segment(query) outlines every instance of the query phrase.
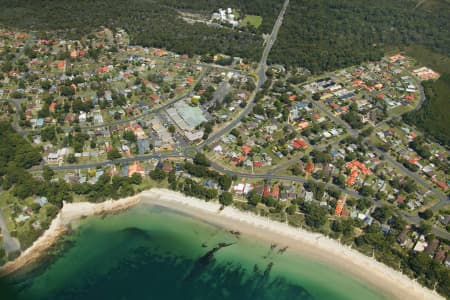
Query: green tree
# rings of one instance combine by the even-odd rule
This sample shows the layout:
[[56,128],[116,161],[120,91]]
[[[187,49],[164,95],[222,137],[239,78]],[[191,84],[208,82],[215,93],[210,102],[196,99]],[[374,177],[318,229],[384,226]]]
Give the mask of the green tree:
[[293,204],[291,205],[286,208],[286,212],[290,215],[294,215],[297,211],[298,209],[297,205]]
[[135,133],[133,131],[129,130],[125,130],[123,134],[123,138],[126,140],[131,143],[135,143],[137,141],[137,137]]
[[156,168],[149,173],[150,178],[157,181],[161,181],[165,179],[166,177],[166,173],[162,170],[160,168]]
[[176,130],[176,127],[172,124],[168,127],[168,131],[172,134],[174,134]]
[[224,205],[227,206],[231,205],[233,202],[233,195],[229,192],[223,192],[219,197],[219,202]]
[[50,181],[53,177],[55,173],[50,167],[46,166],[44,166],[43,171],[43,177],[46,181]]
[[232,180],[231,176],[227,175],[222,175],[221,177],[220,175],[218,182],[222,189],[226,191],[230,189],[232,181]]
[[305,220],[307,225],[312,227],[314,228],[318,228],[322,226],[326,223],[327,217],[327,211],[323,208],[317,205],[309,203],[303,203],[302,206],[302,210],[305,214]]
[[431,224],[430,224],[427,222],[422,220],[420,223],[419,230],[422,234],[427,235],[431,232],[432,228]]
[[421,218],[426,219],[424,220],[428,220],[432,218],[433,217],[433,213],[431,209],[429,209],[425,210],[424,212],[422,212],[419,214]]
[[198,152],[195,157],[194,156],[193,162],[198,165],[203,166],[209,167],[210,166],[210,162],[209,161],[205,155],[204,153]]
[[121,153],[115,148],[114,148],[108,152],[107,155],[108,160],[114,160],[118,159],[122,157]]
[[320,100],[321,95],[319,94],[321,93],[314,93],[312,97],[312,99],[317,101]]
[[357,204],[357,208],[362,211],[367,209],[368,208],[372,205],[372,203],[369,199],[365,198],[360,198],[362,199],[358,200]]
[[254,190],[253,190],[248,193],[247,198],[248,203],[253,206],[257,206],[261,201],[261,196],[257,194],[258,193]]
[[73,88],[69,86],[63,86],[60,88],[60,92],[62,96],[71,97],[75,94],[75,92]]
[[77,161],[77,159],[73,153],[70,153],[67,158],[66,161],[70,164],[76,163]]
[[373,213],[372,214],[373,217],[381,223],[383,223],[387,221],[392,215],[392,209],[387,206],[383,206],[381,207],[377,207]]
[[41,82],[41,85],[42,89],[47,90],[47,91],[51,88],[52,84],[50,81],[46,80],[45,80]]
[[142,182],[142,176],[140,174],[136,173],[135,173],[131,176],[130,181],[131,183],[135,185],[140,185]]

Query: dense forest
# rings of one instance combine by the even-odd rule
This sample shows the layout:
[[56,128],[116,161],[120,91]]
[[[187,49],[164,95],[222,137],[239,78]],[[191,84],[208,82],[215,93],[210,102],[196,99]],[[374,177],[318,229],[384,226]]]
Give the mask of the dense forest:
[[404,116],[404,120],[409,123],[414,124],[424,131],[427,134],[429,134],[436,138],[440,143],[445,144],[448,148],[450,145],[450,117],[449,119],[450,105],[449,97],[450,93],[450,74],[444,74],[436,81],[427,81],[423,83],[424,88],[427,100],[426,100],[421,108],[417,111],[413,111]]
[[266,29],[270,31],[272,24],[279,10],[280,5],[267,0],[252,1],[251,6],[248,2],[240,5],[241,1],[234,0],[230,1],[191,1],[135,0],[126,1],[116,0],[74,1],[66,0],[38,0],[34,1],[20,0],[0,0],[0,24],[15,28],[30,30],[64,30],[69,38],[78,38],[83,35],[102,26],[113,28],[123,28],[130,34],[131,43],[146,46],[163,47],[176,52],[190,55],[194,54],[221,53],[258,60],[262,49],[262,36],[249,31],[242,32],[228,28],[211,27],[201,23],[189,24],[179,17],[178,8],[193,9],[208,15],[219,7],[230,6],[239,8],[243,13],[247,12],[256,13],[260,10],[263,16],[263,24],[258,30],[260,34]]
[[[26,29],[43,30],[67,30],[75,38],[103,25],[113,28],[123,28],[129,32],[132,43],[147,46],[164,47],[175,52],[191,54],[223,53],[258,60],[262,49],[262,40],[261,33],[269,33],[284,1],[260,0],[249,1],[231,0],[200,0],[190,1],[168,0],[96,0],[92,1],[46,0],[27,1],[23,0],[0,0],[0,24]],[[445,1],[433,1],[433,5],[417,5],[418,1],[412,0],[380,0],[371,2],[352,0],[299,0],[291,1],[277,40],[269,58],[270,62],[283,64],[287,66],[303,66],[317,73],[380,58],[385,50],[396,46],[421,45],[428,49],[445,54],[450,53],[450,38],[448,22],[450,15],[450,4]],[[220,7],[234,7],[242,14],[261,15],[264,23],[256,30],[239,31],[226,28],[213,28],[201,23],[188,24],[180,16],[180,12],[192,12],[207,16]]]
[[416,7],[418,1],[408,0],[399,0],[395,1],[387,0],[369,1],[347,0],[299,0],[291,1],[276,43],[270,55],[270,61],[288,66],[305,66],[314,73],[350,66],[368,60],[374,60],[380,58],[386,48],[416,44],[422,45],[435,51],[447,54],[450,52],[450,3],[443,1],[435,1],[435,5],[431,7]]
[[[102,26],[125,29],[130,35],[132,43],[146,46],[163,47],[179,53],[195,54],[222,53],[256,60],[260,58],[263,42],[261,33],[269,33],[284,1],[262,0],[247,1],[237,0],[132,0],[128,1],[114,0],[73,1],[65,0],[0,0],[0,24],[14,28],[29,30],[61,30],[70,38],[77,38]],[[277,40],[269,58],[269,63],[280,63],[289,67],[303,66],[315,73],[336,69],[380,58],[386,49],[407,47],[411,53],[418,52],[422,63],[436,63],[434,56],[448,57],[450,50],[450,2],[442,0],[427,1],[419,5],[417,0],[383,0],[373,1],[343,0],[291,0]],[[435,85],[428,83],[427,88],[430,99],[419,112],[409,115],[410,122],[416,119],[418,125],[444,143],[449,144],[447,120],[448,104],[444,98],[448,93],[448,80],[443,79]],[[262,25],[256,30],[239,31],[228,28],[213,28],[201,23],[188,24],[180,16],[180,11],[199,13],[207,16],[219,8],[234,7],[242,13],[263,16]],[[447,73],[448,66],[441,68]]]
[[39,163],[42,158],[39,149],[35,148],[23,138],[15,132],[9,123],[2,121],[0,125],[0,179],[7,175],[11,168],[16,168],[27,169]]
[[258,29],[257,33],[268,33],[272,31],[273,24],[281,9],[284,0],[254,0],[250,1],[234,0],[197,0],[193,1],[185,0],[160,0],[160,2],[166,4],[164,5],[178,9],[196,12],[203,12],[209,14],[219,8],[236,8],[241,14],[260,15],[263,19],[262,24]]

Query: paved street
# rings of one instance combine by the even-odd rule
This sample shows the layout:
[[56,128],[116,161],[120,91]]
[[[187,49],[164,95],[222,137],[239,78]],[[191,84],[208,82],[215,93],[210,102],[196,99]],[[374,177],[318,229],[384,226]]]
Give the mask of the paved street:
[[262,56],[257,69],[258,79],[255,90],[252,93],[246,106],[240,114],[227,125],[212,135],[200,145],[197,149],[199,150],[205,146],[210,144],[219,138],[223,136],[229,132],[240,123],[241,120],[249,114],[252,110],[254,106],[254,102],[257,92],[261,87],[265,81],[266,77],[267,59],[272,47],[276,40],[278,33],[283,21],[284,15],[289,4],[289,0],[285,0],[283,7],[275,23],[271,34],[267,40]]
[[[279,30],[283,22],[284,16],[289,4],[289,0],[285,0],[284,4],[274,24],[272,32],[266,40],[261,59],[258,65],[256,87],[250,96],[246,106],[239,115],[200,144],[196,146],[190,146],[183,142],[179,143],[178,152],[174,152],[162,154],[154,153],[146,155],[140,155],[109,161],[76,165],[51,166],[53,170],[65,171],[95,168],[115,164],[127,164],[131,162],[155,159],[182,158],[193,158],[196,153],[202,151],[204,147],[211,144],[228,133],[234,128],[240,124],[241,120],[252,112],[256,95],[266,80],[267,59],[273,46],[276,41]],[[275,174],[280,171],[288,168],[297,163],[299,159],[293,159],[262,174],[251,174],[227,169],[213,161],[210,161],[212,168],[222,173],[243,178],[254,179],[283,180],[305,183],[309,179],[302,177]],[[436,211],[450,202],[447,196],[441,193],[419,175],[408,170],[387,153],[377,148],[366,138],[363,143],[376,153],[398,169],[402,173],[412,178],[420,185],[434,194],[441,201],[431,208]],[[93,129],[101,127],[107,127],[126,123],[137,120],[152,114],[158,114],[175,103],[184,99],[193,93],[192,89],[188,94],[179,97],[157,108],[147,111],[140,115],[106,124],[82,127],[82,129]],[[336,116],[322,103],[314,100],[297,90],[299,94],[303,94],[308,102],[312,104],[316,109],[347,130],[348,134],[354,137],[359,137],[359,131],[354,129],[340,118]],[[193,86],[205,77],[212,67],[230,71],[244,72],[227,67],[215,66],[204,64],[194,64],[205,68],[200,76]],[[18,125],[20,106],[20,100],[14,100],[0,99],[8,102],[15,106],[17,112],[13,126],[18,131],[25,134],[33,131],[21,131]],[[361,198],[357,191],[342,188],[331,183],[326,183],[325,187],[336,189],[354,198]],[[408,222],[418,225],[420,221],[420,217],[401,214]],[[420,83],[418,84],[420,91],[420,100],[416,109],[421,106],[426,97]],[[448,238],[448,233],[437,228],[433,228],[435,234]],[[14,250],[14,240],[8,240],[9,248]],[[41,171],[42,167],[34,167],[31,172]],[[316,149],[323,150],[327,145],[316,147]],[[339,143],[341,139],[330,143],[334,145]],[[375,205],[379,205],[374,199],[370,199]],[[182,141],[181,136],[176,139]],[[0,215],[0,227],[1,225],[1,213]]]

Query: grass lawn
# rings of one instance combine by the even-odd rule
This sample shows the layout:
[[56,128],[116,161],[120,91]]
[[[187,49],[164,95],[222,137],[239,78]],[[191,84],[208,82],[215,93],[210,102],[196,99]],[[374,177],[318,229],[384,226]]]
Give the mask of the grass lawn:
[[428,196],[430,197],[426,197],[425,200],[424,205],[418,208],[416,208],[413,210],[408,210],[408,213],[412,215],[414,215],[420,212],[422,212],[433,206],[438,203],[439,203],[439,199],[433,196]]
[[248,25],[252,25],[256,28],[258,28],[262,23],[262,18],[261,16],[253,15],[246,15],[244,19],[242,20],[241,25],[244,26]]
[[412,110],[414,108],[410,105],[404,106],[405,105],[401,105],[389,110],[389,114],[393,116],[399,116]]

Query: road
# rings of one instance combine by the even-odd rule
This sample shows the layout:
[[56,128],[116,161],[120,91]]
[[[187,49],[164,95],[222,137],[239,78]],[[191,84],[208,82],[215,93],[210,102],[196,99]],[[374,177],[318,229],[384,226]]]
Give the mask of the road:
[[[155,159],[186,158],[193,158],[193,155],[186,154],[192,148],[186,148],[184,154],[173,153],[163,154],[154,154],[130,157],[131,158],[124,158],[112,161],[108,161],[78,165],[51,166],[52,169],[56,171],[73,171],[83,169],[87,169],[116,164],[126,164],[137,161],[142,161]],[[268,173],[260,174],[251,174],[242,172],[238,172],[227,169],[218,164],[213,161],[210,161],[212,169],[227,175],[250,179],[284,180],[294,182],[305,183],[309,180],[303,177],[296,176],[280,175]],[[357,192],[352,190],[344,189],[331,183],[325,183],[325,187],[338,190],[343,193],[357,199],[364,198]],[[421,218],[417,216],[412,216],[405,213],[401,213],[402,217],[411,224],[418,226],[420,225]],[[450,234],[442,229],[433,226],[432,232],[436,235],[450,240]],[[376,202],[374,199],[370,199],[375,206],[381,205],[380,202]],[[32,171],[41,171],[41,167],[32,168]],[[10,241],[9,243],[13,250],[14,248],[14,241]],[[318,181],[312,180],[317,183],[323,183]],[[2,226],[0,218],[0,227]]]
[[[294,159],[291,159],[285,163],[283,164],[278,165],[268,171],[267,170],[267,174],[274,174],[282,170],[285,170],[298,163],[301,158],[302,157],[298,157]],[[320,146],[314,146],[314,150],[322,151],[326,149],[327,147],[331,147],[335,145],[340,143],[340,142],[349,135],[345,134],[341,136],[336,140]],[[309,153],[310,152],[304,152],[305,155]]]
[[[402,219],[403,218],[411,224],[413,224],[417,226],[420,226],[420,222],[423,220],[418,216],[412,216],[408,214],[402,212],[401,215]],[[436,235],[444,238],[448,240],[450,240],[450,233],[440,228],[434,226],[433,228],[432,226],[432,233]]]
[[11,236],[7,227],[6,222],[4,218],[2,210],[0,208],[0,224],[1,232],[3,236],[3,247],[5,250],[7,254],[17,251],[20,251],[20,245],[19,241],[15,238],[11,237]]
[[21,102],[26,101],[24,100],[18,100],[4,99],[0,99],[0,102],[6,102],[14,106],[15,110],[14,120],[13,121],[12,126],[15,131],[22,135],[24,135],[19,125],[20,114],[21,108]]
[[[138,161],[145,161],[155,159],[162,160],[160,159],[181,158],[193,158],[192,156],[188,156],[185,154],[171,153],[163,154],[153,153],[155,154],[140,155],[113,160],[108,160],[99,162],[83,164],[65,165],[60,166],[54,165],[47,165],[52,169],[56,171],[69,171],[87,169],[94,169],[98,167],[103,167],[111,165],[122,164],[127,164]],[[38,166],[31,168],[30,172],[39,172],[43,169],[41,166]]]
[[305,183],[311,180],[317,183],[323,183],[326,188],[336,189],[346,194],[359,199],[363,197],[357,193],[358,192],[341,188],[333,184],[329,183],[325,183],[311,179],[305,179],[307,178],[297,176],[281,175],[265,173],[259,174],[252,174],[240,172],[233,171],[225,168],[212,161],[210,161],[212,168],[220,172],[231,176],[235,176],[243,178],[254,179],[282,180],[286,180],[288,181]]
[[[61,171],[68,170],[73,170],[93,168],[119,163],[127,163],[142,160],[173,158],[190,157],[187,153],[191,150],[199,151],[204,147],[233,129],[252,109],[257,90],[259,90],[265,81],[266,77],[265,73],[267,65],[267,59],[271,49],[276,40],[278,32],[282,24],[285,13],[289,3],[289,0],[285,0],[283,7],[279,14],[272,31],[268,39],[258,66],[258,80],[256,84],[256,87],[249,100],[247,105],[237,118],[235,119],[222,129],[217,132],[204,142],[193,149],[184,149],[184,155],[180,154],[153,154],[120,159],[113,161],[108,161],[78,165],[51,166],[52,169]],[[107,124],[87,127],[88,129],[115,125],[141,118],[144,115],[140,115],[126,120],[122,120]],[[168,103],[163,106],[148,112],[145,114],[157,113],[187,96],[185,95]],[[200,81],[207,72],[205,69],[205,71],[198,81]],[[41,168],[33,168],[34,172]],[[273,175],[265,175],[269,177]]]
[[[174,152],[163,154],[153,154],[137,156],[110,161],[77,165],[51,166],[53,170],[65,171],[94,168],[115,164],[127,164],[131,162],[148,160],[152,159],[187,158],[193,158],[195,153],[200,151],[206,146],[212,143],[229,132],[239,124],[243,118],[247,116],[253,109],[256,95],[266,80],[267,59],[273,46],[276,41],[279,30],[283,22],[285,13],[289,4],[289,0],[285,0],[283,7],[279,14],[272,31],[265,44],[262,55],[257,68],[258,79],[256,83],[256,87],[250,96],[247,105],[236,118],[212,135],[202,143],[194,147],[184,147],[183,151],[179,153]],[[229,170],[210,160],[212,168],[222,173],[243,178],[254,179],[283,180],[305,183],[309,180],[303,177],[273,174],[277,171],[296,163],[297,160],[292,160],[285,164],[277,167],[263,174],[251,174]],[[387,161],[412,178],[421,185],[434,193],[441,201],[431,208],[435,210],[449,203],[448,198],[437,191],[420,176],[408,170],[394,159],[388,154],[374,147],[374,151],[379,155],[383,155]],[[156,109],[150,110],[140,115],[106,124],[82,127],[82,129],[92,129],[117,125],[122,124],[139,119],[151,114],[156,114],[169,107],[175,103],[189,96],[192,92],[192,89],[188,94],[177,98]],[[347,130],[350,135],[357,137],[360,133],[344,121],[335,115],[320,103],[305,95],[306,99],[317,109],[327,116],[333,121]],[[325,187],[336,189],[348,195],[358,199],[363,197],[358,192],[342,188],[330,183],[325,183]],[[403,217],[411,223],[418,225],[420,224],[420,218],[416,216],[405,215]],[[443,237],[448,238],[448,233],[437,228],[433,228],[433,232],[438,235]],[[423,89],[419,83],[420,95],[419,108],[425,99]],[[196,64],[207,67],[197,82],[201,81],[210,69],[211,65]],[[12,103],[20,110],[20,105],[16,102],[9,100],[5,100]],[[217,66],[220,68],[231,71],[238,71],[230,68]],[[367,139],[363,142],[368,146],[372,146]],[[38,167],[31,171],[38,171],[42,169]],[[373,200],[371,201],[376,205],[380,205]],[[15,247],[12,243],[10,247]]]
[[359,134],[357,130],[355,130],[347,123],[338,117],[330,111],[319,102],[314,100],[310,97],[297,88],[297,92],[301,95],[303,95],[307,101],[317,109],[327,116],[335,123],[340,125],[344,128],[352,135],[356,137]]
[[224,66],[215,64],[199,63],[189,62],[190,61],[181,60],[170,58],[159,57],[154,60],[157,60],[172,63],[177,63],[195,66],[198,66],[207,68],[211,68],[220,69],[225,71],[236,72],[242,74],[248,74],[248,72],[244,70],[239,70],[228,66]]
[[[437,197],[441,201],[437,204],[430,209],[437,210],[442,207],[450,203],[450,201],[447,196],[443,194],[437,190],[430,184],[418,174],[411,171],[406,168],[388,153],[381,150],[373,146],[373,151],[377,153],[377,155],[381,156],[392,165],[393,165],[403,173],[414,179],[420,185],[432,192],[433,195]],[[367,146],[372,146],[367,140],[363,142]]]
[[[388,153],[382,150],[371,144],[368,138],[366,138],[363,143],[367,146],[372,148],[373,151],[379,156],[383,156],[390,164],[394,166],[403,173],[414,179],[417,183],[426,189],[432,192],[440,201],[438,204],[434,205],[431,209],[435,211],[450,203],[450,201],[448,197],[437,190],[429,183],[418,174],[413,172],[409,170],[400,163]],[[351,127],[348,123],[336,116],[330,111],[317,101],[315,101],[309,97],[302,93],[310,103],[319,110],[325,114],[334,122],[346,128],[349,133],[354,137],[358,137],[359,132]],[[420,106],[423,102],[425,98],[425,94],[423,93],[423,89],[421,89],[421,94],[418,106],[415,109]]]
[[[162,111],[168,108],[174,104],[192,95],[193,93],[193,88],[197,83],[201,82],[208,73],[212,67],[207,67],[201,75],[192,86],[192,88],[188,93],[176,98],[169,102],[168,102],[161,106],[154,109],[149,110],[141,114],[132,117],[103,124],[98,125],[84,126],[79,127],[83,130],[87,130],[114,126],[124,124],[141,119],[149,115],[153,114],[157,114]],[[41,130],[29,130],[23,131],[22,129],[21,133],[37,133]],[[72,126],[68,128],[63,128],[66,132],[72,130]]]
[[282,24],[286,10],[289,4],[289,0],[285,0],[283,7],[279,14],[272,31],[268,38],[261,57],[257,70],[258,79],[255,90],[252,93],[246,106],[236,118],[224,127],[213,134],[210,137],[197,147],[197,151],[203,148],[203,147],[212,143],[219,138],[223,136],[229,132],[240,123],[241,120],[245,117],[252,111],[257,91],[261,88],[264,83],[266,79],[267,58],[277,38],[278,32]]

